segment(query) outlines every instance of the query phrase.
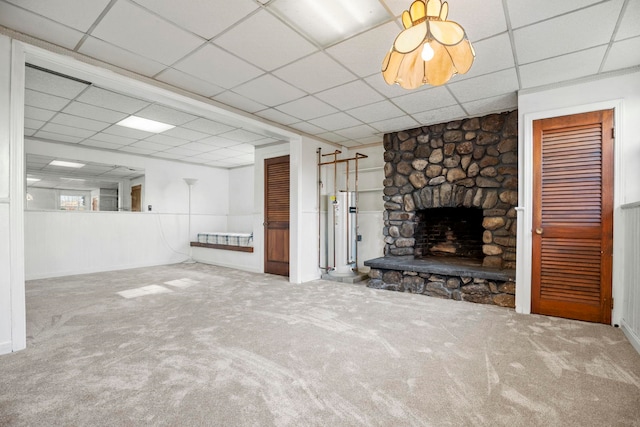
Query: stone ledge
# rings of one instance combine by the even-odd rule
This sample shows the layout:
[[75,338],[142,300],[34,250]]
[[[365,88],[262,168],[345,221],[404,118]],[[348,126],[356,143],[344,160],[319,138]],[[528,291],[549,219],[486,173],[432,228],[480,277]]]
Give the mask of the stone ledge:
[[363,265],[376,269],[404,271],[410,271],[420,273],[426,273],[465,277],[503,281],[515,281],[515,270],[506,269],[502,270],[487,267],[470,265],[463,261],[450,260],[445,258],[435,258],[416,259],[412,256],[388,256],[365,261]]

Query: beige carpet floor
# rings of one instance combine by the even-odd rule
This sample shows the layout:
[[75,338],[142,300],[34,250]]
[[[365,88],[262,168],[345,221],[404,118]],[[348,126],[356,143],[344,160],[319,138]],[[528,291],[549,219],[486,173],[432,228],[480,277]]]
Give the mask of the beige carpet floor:
[[243,272],[201,264],[184,264],[32,281],[27,283],[28,350],[0,357],[0,426],[451,426],[640,426],[640,357],[617,328],[536,315],[524,316],[507,309],[372,289],[357,285],[320,281],[291,286],[284,278]]

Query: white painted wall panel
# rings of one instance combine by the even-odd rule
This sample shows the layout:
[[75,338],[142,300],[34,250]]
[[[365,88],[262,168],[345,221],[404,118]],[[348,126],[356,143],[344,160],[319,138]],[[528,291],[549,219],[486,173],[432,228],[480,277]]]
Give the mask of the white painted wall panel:
[[624,296],[622,320],[621,325],[625,333],[638,352],[640,352],[640,203],[625,206],[621,211],[621,215],[625,230],[623,255],[625,259],[624,264],[624,274],[625,292]]
[[9,204],[0,202],[0,237],[0,267],[0,354],[10,353],[12,349],[11,314],[11,285],[10,278],[11,266],[10,259],[10,229]]

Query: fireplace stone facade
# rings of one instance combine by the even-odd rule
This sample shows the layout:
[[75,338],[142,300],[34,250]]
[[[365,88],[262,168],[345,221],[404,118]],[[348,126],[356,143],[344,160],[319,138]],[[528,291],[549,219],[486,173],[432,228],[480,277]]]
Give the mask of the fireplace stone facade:
[[[418,213],[437,208],[465,208],[460,210],[481,210],[481,263],[477,276],[454,274],[429,275],[429,272],[381,268],[389,263],[372,263],[370,287],[423,293],[436,296],[509,306],[513,306],[515,285],[511,277],[516,263],[516,209],[518,198],[517,111],[428,126],[389,134],[384,136],[384,200],[385,204],[384,223],[385,258],[418,258],[427,255],[424,246],[416,243],[416,230],[421,230],[425,216]],[[491,279],[482,273],[490,270],[503,271],[505,277]],[[449,248],[456,247],[455,242],[445,242],[440,247]],[[420,282],[423,286],[409,286],[414,282]]]

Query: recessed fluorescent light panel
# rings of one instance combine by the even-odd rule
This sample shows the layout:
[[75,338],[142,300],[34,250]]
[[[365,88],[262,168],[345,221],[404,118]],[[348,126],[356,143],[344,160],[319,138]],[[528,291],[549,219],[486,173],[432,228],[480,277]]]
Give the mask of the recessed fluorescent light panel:
[[115,124],[121,126],[153,133],[160,133],[166,131],[175,127],[175,126],[156,121],[135,116],[132,115],[127,118],[122,120]]
[[73,162],[57,160],[54,160],[49,163],[50,166],[55,166],[71,168],[81,168],[85,166],[85,164]]
[[37,182],[42,180],[39,178],[31,177],[27,177],[27,182]]
[[322,46],[325,47],[378,24],[390,19],[389,14],[379,1],[365,0],[277,0],[270,8],[291,22],[295,23],[300,31],[306,34]]

